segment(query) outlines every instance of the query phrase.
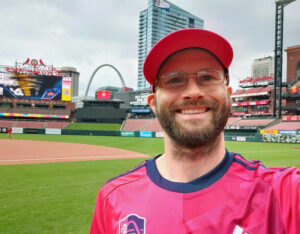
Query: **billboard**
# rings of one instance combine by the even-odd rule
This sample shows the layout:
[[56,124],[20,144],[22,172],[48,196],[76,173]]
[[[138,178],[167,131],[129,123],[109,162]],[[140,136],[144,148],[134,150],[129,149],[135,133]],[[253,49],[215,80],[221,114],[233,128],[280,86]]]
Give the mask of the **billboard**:
[[[56,76],[40,75],[31,74],[9,73],[0,73],[0,96],[12,98],[28,99],[49,100],[61,100],[66,101],[71,100],[71,78],[67,77]],[[64,93],[62,96],[62,89],[64,88],[63,93]]]
[[111,91],[107,90],[99,90],[101,91],[97,91],[97,99],[101,99],[104,100],[102,99],[106,100],[111,99]]

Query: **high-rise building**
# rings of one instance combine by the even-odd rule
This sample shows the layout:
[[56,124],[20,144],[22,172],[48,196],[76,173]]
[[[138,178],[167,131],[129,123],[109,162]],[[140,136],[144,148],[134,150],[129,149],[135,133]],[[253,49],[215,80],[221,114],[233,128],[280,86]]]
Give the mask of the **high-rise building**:
[[148,89],[150,88],[149,84],[145,81],[143,74],[143,66],[146,56],[155,43],[159,41],[163,37],[170,33],[179,29],[188,28],[203,28],[204,22],[203,20],[182,9],[171,3],[165,0],[148,0],[148,8],[140,12],[139,23],[138,62],[138,82],[137,86],[139,90],[144,89]]
[[79,94],[78,89],[79,91],[79,77],[80,73],[78,72],[77,72],[76,68],[72,67],[61,67],[61,68],[60,72],[63,77],[70,77],[72,78],[71,89],[71,96],[74,97],[78,96]]
[[253,61],[252,66],[252,76],[254,79],[266,76],[269,76],[274,75],[274,57],[270,56],[267,56],[267,57],[256,59]]

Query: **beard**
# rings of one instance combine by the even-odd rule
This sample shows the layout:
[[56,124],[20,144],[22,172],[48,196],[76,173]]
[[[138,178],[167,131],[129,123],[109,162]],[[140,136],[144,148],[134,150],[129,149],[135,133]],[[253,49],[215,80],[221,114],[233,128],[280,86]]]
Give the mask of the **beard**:
[[[222,103],[220,104],[214,101],[206,101],[202,100],[192,101],[186,101],[179,105],[173,105],[168,109],[158,105],[157,101],[155,98],[156,115],[162,127],[168,136],[179,146],[186,148],[194,148],[201,147],[206,145],[211,144],[216,140],[223,130],[226,124],[230,114],[230,99],[228,95],[227,99],[225,96]],[[194,105],[202,105],[209,106],[212,116],[209,121],[209,124],[200,128],[201,122],[198,120],[189,120],[189,124],[194,126],[193,130],[189,130],[176,121],[175,118],[176,109],[181,108],[188,106],[192,106]]]

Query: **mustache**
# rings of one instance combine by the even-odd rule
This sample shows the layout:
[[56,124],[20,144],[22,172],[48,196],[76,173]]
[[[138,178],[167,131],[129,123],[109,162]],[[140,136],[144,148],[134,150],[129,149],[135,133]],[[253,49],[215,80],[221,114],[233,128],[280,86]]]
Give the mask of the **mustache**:
[[171,111],[175,111],[179,109],[182,109],[187,107],[196,106],[205,106],[212,109],[216,109],[220,106],[219,105],[217,102],[213,101],[201,100],[201,99],[199,100],[187,100],[177,104],[172,105],[170,108]]

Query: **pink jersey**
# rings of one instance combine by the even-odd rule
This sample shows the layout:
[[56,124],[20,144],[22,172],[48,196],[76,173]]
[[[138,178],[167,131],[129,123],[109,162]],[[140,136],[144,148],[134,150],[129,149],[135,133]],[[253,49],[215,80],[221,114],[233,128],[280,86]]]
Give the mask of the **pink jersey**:
[[248,161],[238,154],[226,152],[224,159],[215,169],[203,176],[188,183],[178,183],[169,181],[161,177],[156,167],[155,158],[146,161],[134,169],[118,177],[111,180],[103,186],[98,195],[90,232],[92,234],[208,234],[240,234],[244,233],[253,234],[277,234],[281,233],[300,234],[300,172],[295,168],[266,168],[260,161]]

